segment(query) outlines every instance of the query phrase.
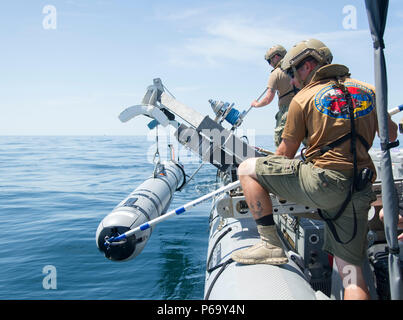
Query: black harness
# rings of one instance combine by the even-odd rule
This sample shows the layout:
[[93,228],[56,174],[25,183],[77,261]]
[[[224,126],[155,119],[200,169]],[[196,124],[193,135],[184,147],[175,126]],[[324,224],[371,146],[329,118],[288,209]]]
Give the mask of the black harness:
[[358,175],[356,144],[357,138],[364,146],[368,152],[370,147],[366,140],[361,135],[357,134],[355,127],[354,108],[351,95],[343,84],[336,82],[334,86],[342,91],[346,99],[350,120],[350,132],[338,139],[322,147],[312,155],[307,158],[306,159],[303,153],[305,148],[301,150],[301,156],[305,163],[309,162],[314,158],[320,156],[339,145],[348,140],[351,140],[351,150],[353,157],[353,174],[352,181],[348,195],[337,213],[333,218],[326,218],[322,213],[321,209],[318,209],[319,216],[326,222],[336,241],[342,244],[347,244],[355,238],[357,231],[357,223],[356,212],[354,207],[354,203],[352,203],[354,219],[354,226],[352,238],[345,242],[341,241],[336,231],[333,221],[337,220],[342,214],[351,200],[354,192],[362,190],[366,185],[372,179],[373,173],[370,169],[366,168],[362,169]]

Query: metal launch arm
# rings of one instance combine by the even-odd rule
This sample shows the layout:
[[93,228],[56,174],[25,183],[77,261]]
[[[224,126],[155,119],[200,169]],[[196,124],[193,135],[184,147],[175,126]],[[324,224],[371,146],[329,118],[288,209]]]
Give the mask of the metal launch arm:
[[[142,105],[133,106],[126,109],[118,116],[123,123],[139,115],[145,115],[155,119],[148,125],[151,130],[158,122],[165,126],[171,124],[177,129],[175,135],[180,143],[198,155],[204,161],[212,164],[222,171],[226,171],[231,164],[236,167],[243,161],[249,158],[263,156],[255,148],[247,144],[245,141],[234,135],[233,128],[241,123],[245,115],[245,112],[241,114],[230,106],[226,104],[210,100],[214,111],[224,118],[232,113],[230,124],[233,124],[231,130],[225,129],[221,124],[213,120],[208,116],[204,116],[192,108],[182,103],[166,92],[160,78],[153,79],[153,85],[149,86],[145,95],[142,101]],[[182,119],[182,122],[177,121],[176,117]],[[234,116],[235,112],[239,117]],[[171,115],[170,119],[166,114]]]

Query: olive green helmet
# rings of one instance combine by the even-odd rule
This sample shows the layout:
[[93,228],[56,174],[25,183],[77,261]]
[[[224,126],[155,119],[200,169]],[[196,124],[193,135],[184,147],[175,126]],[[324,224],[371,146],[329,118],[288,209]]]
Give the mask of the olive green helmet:
[[280,45],[276,45],[272,47],[266,52],[265,57],[264,55],[265,60],[271,60],[276,54],[282,57],[284,57],[285,56],[287,52],[285,48],[282,46]]

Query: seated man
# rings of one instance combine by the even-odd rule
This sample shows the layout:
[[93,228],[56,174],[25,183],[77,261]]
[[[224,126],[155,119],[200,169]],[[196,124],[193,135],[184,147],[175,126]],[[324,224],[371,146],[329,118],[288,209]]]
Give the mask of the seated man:
[[[333,255],[345,288],[344,299],[369,299],[369,294],[362,273],[361,265],[366,255],[367,216],[370,204],[376,197],[372,190],[372,183],[375,179],[375,169],[368,151],[378,130],[374,88],[370,85],[351,78],[347,66],[330,64],[333,58],[329,49],[319,40],[311,39],[299,43],[292,48],[283,59],[281,67],[292,78],[291,83],[301,89],[291,102],[281,143],[274,154],[263,158],[250,158],[242,163],[237,170],[247,203],[256,222],[262,240],[252,247],[236,251],[231,255],[234,261],[245,264],[265,263],[270,264],[285,264],[287,260],[273,221],[270,193],[302,205],[319,208],[320,217],[326,221],[324,246],[324,250]],[[305,162],[294,157],[304,137],[308,137]],[[397,136],[397,126],[389,119],[389,140],[394,141]],[[356,177],[365,169],[368,173],[367,178],[358,185]],[[351,279],[352,272],[356,278]]]

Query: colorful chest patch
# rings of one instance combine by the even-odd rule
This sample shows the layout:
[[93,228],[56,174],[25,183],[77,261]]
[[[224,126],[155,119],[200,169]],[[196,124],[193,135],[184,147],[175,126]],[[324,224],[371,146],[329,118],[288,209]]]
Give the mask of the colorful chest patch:
[[[320,90],[316,95],[314,99],[314,103],[317,110],[321,113],[334,118],[350,119],[347,102],[343,92],[339,89],[329,85]],[[372,90],[359,84],[351,82],[345,82],[344,84],[351,95],[354,107],[354,118],[356,119],[364,116],[368,114],[374,109],[375,103],[375,96]]]

